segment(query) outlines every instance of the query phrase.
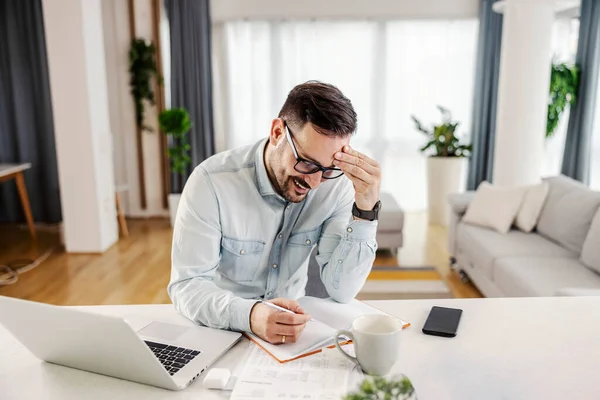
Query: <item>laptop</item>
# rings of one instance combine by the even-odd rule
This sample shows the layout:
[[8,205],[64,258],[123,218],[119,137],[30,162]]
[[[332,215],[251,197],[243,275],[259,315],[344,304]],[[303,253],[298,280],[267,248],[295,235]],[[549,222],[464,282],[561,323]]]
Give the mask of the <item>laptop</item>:
[[47,362],[171,390],[180,390],[185,388],[241,338],[241,333],[196,326],[188,326],[156,321],[143,321],[137,331],[122,318],[64,307],[0,296],[0,323],[37,357]]

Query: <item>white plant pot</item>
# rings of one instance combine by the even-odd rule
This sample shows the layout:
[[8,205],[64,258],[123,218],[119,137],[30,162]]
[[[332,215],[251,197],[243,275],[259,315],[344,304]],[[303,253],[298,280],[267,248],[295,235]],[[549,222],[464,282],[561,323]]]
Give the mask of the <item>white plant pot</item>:
[[169,194],[168,199],[170,218],[172,228],[173,227],[175,223],[175,219],[177,214],[177,210],[180,202],[181,196],[181,194]]
[[466,158],[452,157],[429,157],[427,162],[428,190],[428,212],[429,224],[436,225],[448,226],[450,218],[450,208],[448,202],[448,196],[453,193],[464,191],[465,184]]

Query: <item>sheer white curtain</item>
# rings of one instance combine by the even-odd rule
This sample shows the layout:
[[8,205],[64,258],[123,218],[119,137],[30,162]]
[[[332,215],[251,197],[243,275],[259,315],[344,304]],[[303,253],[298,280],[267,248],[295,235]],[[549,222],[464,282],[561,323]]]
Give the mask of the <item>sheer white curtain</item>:
[[[577,50],[579,23],[579,19],[565,18],[561,18],[554,22],[552,35],[552,43],[553,57],[556,62],[565,62],[569,64],[574,64]],[[562,163],[567,129],[569,117],[569,109],[567,108],[561,118],[553,136],[546,140],[545,162],[542,170],[544,176],[554,176],[560,174]]]
[[214,29],[223,36],[218,42],[224,49],[216,49],[217,64],[226,69],[217,85],[223,93],[219,95],[223,125],[216,132],[225,136],[225,146],[231,148],[252,143],[268,134],[271,120],[276,117],[288,93],[296,84],[309,80],[319,80],[334,84],[352,101],[358,115],[358,131],[351,141],[353,146],[380,161],[383,168],[382,190],[391,192],[406,211],[426,209],[426,187],[425,158],[417,151],[424,143],[424,137],[414,129],[410,116],[414,114],[427,125],[441,121],[435,105],[441,105],[452,110],[455,119],[461,122],[458,132],[467,135],[471,122],[472,90],[477,33],[477,20],[468,20],[372,21],[250,21],[228,22]]

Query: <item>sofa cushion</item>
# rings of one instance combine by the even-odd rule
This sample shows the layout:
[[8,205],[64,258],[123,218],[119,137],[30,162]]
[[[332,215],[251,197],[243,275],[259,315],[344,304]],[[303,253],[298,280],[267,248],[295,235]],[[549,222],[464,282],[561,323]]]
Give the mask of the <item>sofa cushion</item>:
[[587,267],[591,268],[600,274],[600,210],[599,210],[592,221],[590,229],[584,242],[581,254],[580,259]]
[[398,232],[403,230],[404,213],[391,194],[383,192],[380,193],[380,198],[382,206],[379,215],[377,231],[386,232]]
[[534,233],[525,233],[514,229],[505,234],[500,234],[492,230],[466,224],[461,222],[458,227],[457,244],[458,251],[466,255],[473,262],[474,266],[486,274],[489,278],[493,279],[492,269],[494,268],[494,261],[502,257],[516,257],[521,256],[567,258],[576,259],[578,255]]
[[518,213],[526,193],[526,189],[522,187],[514,188],[506,188],[492,185],[484,181],[479,185],[474,197],[467,210],[463,218],[463,222],[485,227],[492,228],[499,232],[504,234],[509,231]]
[[545,179],[549,184],[549,192],[537,226],[538,233],[553,240],[572,251],[580,253],[589,230],[593,218],[600,206],[600,193],[591,190],[581,183],[563,176]]
[[587,289],[600,288],[600,275],[587,268],[576,259],[541,257],[506,257],[496,261],[493,271],[493,277],[495,285],[508,297],[530,297],[553,296],[563,288],[583,288]]
[[515,226],[522,231],[528,233],[532,231],[537,224],[549,190],[549,185],[545,182],[540,184],[528,186],[522,203],[515,221]]

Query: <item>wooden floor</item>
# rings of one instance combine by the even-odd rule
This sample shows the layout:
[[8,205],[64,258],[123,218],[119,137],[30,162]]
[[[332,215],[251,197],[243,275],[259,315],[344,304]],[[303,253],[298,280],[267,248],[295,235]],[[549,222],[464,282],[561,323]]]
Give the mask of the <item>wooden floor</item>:
[[[61,305],[130,304],[170,303],[166,288],[169,281],[170,271],[171,229],[168,220],[129,220],[130,237],[121,240],[102,255],[80,255],[68,254],[59,246],[59,235],[51,230],[38,232],[38,244],[32,244],[27,230],[22,227],[0,225],[0,264],[23,258],[34,259],[49,249],[54,249],[53,253],[35,269],[20,275],[16,283],[0,287],[0,295],[8,296]],[[410,266],[432,265],[436,267],[455,297],[481,297],[480,293],[470,284],[463,284],[457,274],[450,269],[448,261],[446,229],[439,227],[428,227],[425,214],[408,214],[405,223],[405,243],[396,261],[392,256],[378,255],[376,263],[380,265],[400,264]]]

